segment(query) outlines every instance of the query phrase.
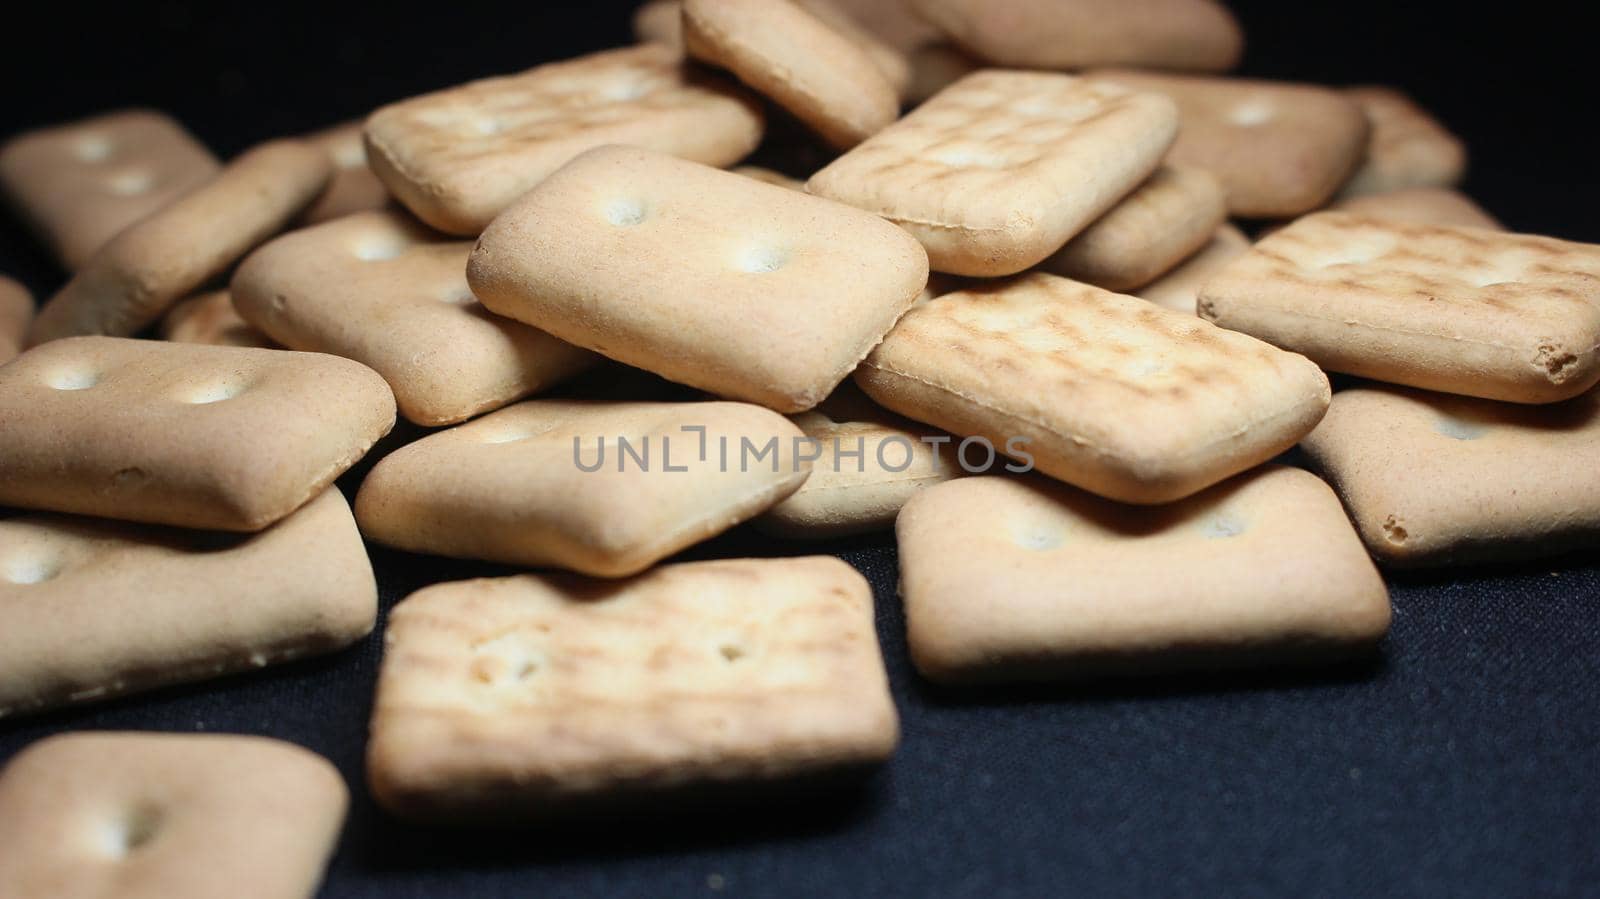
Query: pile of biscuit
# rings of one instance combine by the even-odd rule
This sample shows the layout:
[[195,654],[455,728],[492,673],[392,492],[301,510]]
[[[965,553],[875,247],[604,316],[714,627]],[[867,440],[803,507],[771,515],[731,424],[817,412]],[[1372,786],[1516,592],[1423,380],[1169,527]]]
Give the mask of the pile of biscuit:
[[[0,286],[0,339],[28,349],[0,368],[0,505],[26,511],[0,521],[0,715],[16,715],[338,651],[374,629],[378,603],[367,543],[538,571],[434,585],[398,603],[388,618],[366,765],[373,796],[393,813],[428,821],[559,819],[680,796],[825,780],[883,763],[899,741],[867,581],[829,555],[660,563],[742,523],[795,541],[895,528],[911,660],[932,681],[990,683],[1346,658],[1373,651],[1389,627],[1390,599],[1376,565],[1441,565],[1554,553],[1592,542],[1600,526],[1600,247],[1511,233],[1455,190],[1466,162],[1461,142],[1399,92],[1231,79],[1243,42],[1237,22],[1210,0],[653,0],[635,18],[641,43],[392,103],[358,124],[262,145],[223,165],[166,115],[128,111],[21,135],[0,149],[0,187],[74,274],[39,310],[15,283]],[[217,856],[272,852],[282,896],[313,891],[344,816],[344,786],[324,761],[257,737],[76,734],[26,750],[0,779],[0,894],[42,895],[72,877],[77,856],[168,853],[162,876],[196,894],[227,894]],[[351,503],[331,484],[365,457],[371,466]],[[750,158],[819,160],[806,172],[735,167]],[[106,835],[88,849],[64,835],[94,825]],[[1272,462],[1298,445],[1313,472]]]

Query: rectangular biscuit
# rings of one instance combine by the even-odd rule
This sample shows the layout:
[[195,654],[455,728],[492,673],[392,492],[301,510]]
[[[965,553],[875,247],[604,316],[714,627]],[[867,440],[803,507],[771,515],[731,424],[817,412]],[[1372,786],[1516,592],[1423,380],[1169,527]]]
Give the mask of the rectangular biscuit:
[[968,75],[812,176],[808,191],[879,214],[909,231],[926,247],[934,271],[987,277],[1017,273],[1043,260],[1113,206],[1153,172],[1177,135],[1177,111],[1167,99],[1055,73],[985,70]]
[[1365,160],[1342,190],[1340,195],[1346,198],[1420,187],[1447,188],[1459,183],[1466,173],[1467,155],[1464,143],[1407,95],[1393,88],[1381,86],[1363,86],[1344,89],[1343,93],[1363,110],[1371,124],[1371,135]]
[[646,150],[611,146],[586,153],[540,184],[491,225],[475,247],[466,272],[473,291],[487,308],[609,357],[722,396],[766,405],[780,412],[805,411],[827,396],[914,301],[927,282],[927,256],[912,237],[876,216],[840,204]]
[[1107,65],[1191,71],[1225,71],[1237,65],[1243,49],[1243,31],[1226,6],[1210,0],[932,0],[908,0],[913,8],[957,43],[994,64],[1015,68],[1074,70]]
[[338,771],[324,758],[290,743],[255,736],[126,732],[78,732],[41,739],[14,756],[0,773],[0,895],[11,897],[112,897],[119,899],[199,899],[246,894],[255,899],[307,899],[315,894],[339,839],[348,804],[348,792]]
[[258,532],[319,494],[393,426],[395,406],[388,386],[371,369],[338,357],[255,348],[210,346],[99,337],[55,341],[28,351],[0,371],[0,505],[215,530]]
[[686,68],[678,51],[655,44],[600,53],[538,67],[516,75],[486,79],[392,104],[373,113],[364,124],[369,164],[393,195],[426,223],[448,233],[473,236],[525,192],[580,153],[609,143],[639,146],[720,167],[737,162],[757,146],[764,124],[757,104],[727,84]]
[[231,284],[235,307],[243,319],[290,349],[334,354],[359,361],[381,374],[394,391],[400,413],[414,423],[431,427],[457,423],[544,389],[595,364],[598,357],[516,321],[491,314],[479,304],[467,284],[465,269],[472,242],[449,239],[424,227],[402,210],[359,213],[279,237],[251,254],[234,274]]
[[241,536],[133,526],[94,519],[35,514],[0,520],[0,717],[99,700],[176,683],[197,681],[338,650],[366,636],[374,625],[378,599],[372,569],[347,503],[332,487],[303,508],[259,534]]
[[666,565],[623,583],[530,575],[449,583],[426,588],[402,601],[389,615],[366,764],[373,795],[386,808],[409,817],[479,821],[509,818],[552,818],[617,803],[722,787],[743,793],[764,783],[841,773],[883,762],[899,740],[897,719],[876,637],[870,587],[858,573],[833,556],[788,559],[728,560]]
[[87,262],[70,281],[43,306],[30,332],[30,345],[77,335],[130,336],[153,323],[175,302],[190,295],[230,269],[244,255],[284,227],[324,189],[333,168],[325,153],[300,141],[280,140],[263,144],[234,159],[214,177],[119,233]]
[[160,330],[163,339],[172,342],[214,345],[274,348],[278,346],[271,338],[256,329],[240,316],[234,306],[231,292],[225,289],[202,293],[176,303],[162,319]]
[[1514,402],[1555,402],[1587,391],[1600,377],[1600,246],[1534,236],[1418,224],[1329,212],[1303,218],[1262,240],[1204,286],[1198,303],[1203,318],[1306,355],[1327,369],[1415,387]]
[[1391,615],[1387,589],[1327,485],[1300,469],[1265,466],[1174,505],[1128,507],[1041,480],[986,477],[960,479],[925,490],[905,505],[896,525],[911,660],[923,675],[936,681],[982,683],[1091,677],[1273,663],[1305,664],[1368,651],[1386,634]]
[[1210,240],[1201,250],[1159,279],[1133,293],[1140,298],[1172,310],[1189,314],[1196,314],[1197,297],[1204,284],[1230,262],[1248,250],[1252,243],[1241,230],[1232,224],[1225,224],[1218,228]]
[[82,266],[117,233],[212,177],[220,167],[215,157],[172,117],[151,110],[125,110],[22,134],[0,147],[0,189],[70,271]]
[[942,296],[914,307],[854,373],[856,381],[880,405],[961,436],[983,437],[997,450],[1058,479],[1122,502],[1149,504],[1178,500],[1289,449],[1321,419],[1330,397],[1327,378],[1306,358],[1143,301],[1040,272]]
[[1372,384],[1336,393],[1326,420],[1301,443],[1308,456],[1338,490],[1370,552],[1384,565],[1402,567],[1474,563],[1550,555],[1600,545],[1600,392],[1593,390],[1564,403],[1533,407]]
[[755,405],[720,402],[604,402],[537,400],[521,403],[400,448],[380,461],[364,481],[355,504],[363,532],[370,539],[406,550],[532,566],[556,566],[606,578],[630,575],[754,516],[798,489],[812,467],[799,461],[801,432],[781,415]]
[[1415,187],[1375,194],[1366,194],[1347,197],[1334,203],[1329,209],[1376,218],[1424,224],[1496,230],[1506,230],[1500,222],[1465,194],[1449,188]]
[[1118,292],[1127,292],[1147,285],[1202,248],[1227,218],[1226,199],[1219,180],[1205,170],[1165,165],[1108,212],[1100,217],[1039,266],[1041,270]]
[[1257,80],[1170,75],[1124,70],[1103,70],[1091,76],[1137,90],[1164,94],[1177,103],[1183,124],[1168,161],[1210,171],[1220,179],[1226,191],[1230,214],[1250,218],[1284,218],[1304,214],[1325,204],[1352,175],[1366,151],[1370,128],[1366,116],[1355,103],[1335,90],[1311,85]]
[[35,305],[31,293],[21,284],[8,276],[0,275],[0,365],[15,357],[22,349],[26,332],[34,314]]
[[955,457],[956,443],[950,435],[919,425],[876,406],[848,380],[816,409],[791,417],[809,439],[808,453],[815,456],[810,475],[795,493],[776,505],[754,522],[762,531],[781,537],[797,539],[835,538],[890,528],[906,500],[923,488],[959,476],[961,469]]

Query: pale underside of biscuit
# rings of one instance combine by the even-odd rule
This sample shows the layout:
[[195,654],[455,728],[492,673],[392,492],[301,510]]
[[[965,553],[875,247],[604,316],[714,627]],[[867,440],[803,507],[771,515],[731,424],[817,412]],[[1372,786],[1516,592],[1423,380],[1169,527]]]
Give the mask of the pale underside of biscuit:
[[161,113],[147,110],[127,110],[23,134],[0,146],[0,187],[69,271],[81,267],[116,234],[212,177],[220,167],[215,157],[176,121]]
[[1301,445],[1340,493],[1369,551],[1385,565],[1401,567],[1475,563],[1549,555],[1600,545],[1600,394],[1593,390],[1568,402],[1539,406],[1514,405],[1403,388],[1376,385],[1338,392],[1325,420]]
[[958,435],[976,435],[1048,475],[1119,501],[1146,504],[1173,502],[1289,449],[1322,418],[1330,390],[1325,376],[1305,358],[1147,302],[1045,274],[1032,274],[946,295],[914,307],[854,374],[857,383],[882,406]]
[[13,757],[0,775],[0,894],[8,897],[113,896],[123,899],[197,899],[240,894],[242,884],[253,899],[303,899],[316,893],[338,841],[348,804],[348,792],[337,770],[327,760],[290,743],[253,736],[102,731],[73,733],[40,740]]
[[261,530],[309,501],[361,457],[394,423],[394,400],[388,386],[370,369],[340,357],[273,350],[96,337],[55,341],[29,351],[0,371],[0,505],[206,529],[249,532]]
[[663,566],[623,583],[525,576],[437,585],[406,598],[391,614],[369,743],[368,770],[374,794],[385,807],[411,817],[448,819],[553,818],[623,802],[720,787],[744,791],[763,784],[849,772],[881,762],[893,752],[899,729],[874,631],[870,588],[856,571],[832,556],[790,559],[717,561]]
[[594,402],[551,400],[518,404],[395,451],[380,462],[364,481],[355,506],[365,535],[380,542],[413,551],[537,566],[554,566],[609,578],[635,574],[664,558],[746,520],[793,493],[806,479],[812,464],[799,462],[801,432],[782,416],[761,407],[737,403]]
[[758,403],[784,413],[807,410],[829,395],[914,301],[927,283],[927,258],[921,246],[905,232],[865,211],[693,163],[635,148],[610,147],[588,152],[527,194],[484,233],[473,253],[466,272],[473,291],[486,307],[611,358],[732,399]]
[[1331,212],[1307,216],[1261,241],[1205,284],[1198,303],[1202,317],[1308,356],[1324,368],[1393,383],[1510,402],[1541,403],[1568,399],[1589,389],[1600,376],[1600,246],[1478,229],[1436,226]]
[[402,210],[360,213],[280,237],[255,252],[237,269],[231,284],[236,309],[249,323],[290,349],[334,354],[359,361],[381,374],[394,390],[400,413],[424,427],[454,424],[547,388],[592,366],[599,358],[526,325],[488,312],[473,296],[464,274],[472,243],[450,239],[423,226]]
[[1154,507],[1124,506],[1041,480],[982,477],[962,479],[931,488],[909,501],[896,524],[911,657],[923,675],[943,682],[984,682],[1071,679],[1268,663],[1309,664],[1369,651],[1387,631],[1391,613],[1386,588],[1328,486],[1304,471],[1267,465],[1179,503]]
[[174,683],[198,681],[340,649],[366,635],[373,627],[378,599],[371,566],[348,506],[336,488],[262,533],[242,537],[166,529],[139,528],[95,519],[60,516],[23,516],[0,521],[0,716],[104,699]]

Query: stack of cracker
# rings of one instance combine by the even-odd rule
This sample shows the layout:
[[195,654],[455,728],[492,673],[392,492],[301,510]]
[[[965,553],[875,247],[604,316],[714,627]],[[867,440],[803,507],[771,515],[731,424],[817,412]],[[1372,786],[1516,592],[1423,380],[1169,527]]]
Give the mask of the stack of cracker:
[[[902,0],[652,0],[635,19],[641,43],[402,99],[353,124],[266,143],[222,165],[170,118],[134,110],[23,135],[0,149],[0,185],[74,274],[36,315],[22,287],[0,279],[0,362],[0,402],[0,504],[29,511],[0,522],[0,714],[21,714],[349,646],[375,626],[375,581],[364,543],[537,570],[424,588],[392,610],[372,721],[367,773],[377,800],[399,815],[438,820],[550,819],[697,794],[740,796],[847,777],[885,762],[900,739],[867,581],[828,556],[673,561],[677,553],[743,525],[794,540],[895,530],[912,663],[930,680],[985,683],[1343,659],[1375,652],[1391,620],[1388,591],[1375,563],[1432,564],[1547,553],[1593,542],[1600,528],[1600,247],[1509,233],[1453,188],[1465,171],[1462,143],[1400,92],[1234,79],[1244,40],[1237,21],[1213,0]],[[127,739],[129,771],[106,771],[106,790],[188,759],[217,777],[263,745]],[[128,794],[117,852],[136,852],[174,803]],[[41,779],[97,745],[68,738],[14,762]],[[49,854],[22,861],[0,840],[0,885],[47,883]],[[373,455],[349,505],[335,482],[388,434],[397,412],[416,428]],[[251,799],[236,781],[192,801],[216,817]],[[0,781],[0,809],[37,805],[15,769]],[[303,869],[326,844],[273,845]],[[1282,226],[1253,246],[1237,219]],[[1298,444],[1325,479],[1281,461]],[[1333,393],[1326,371],[1370,379]]]

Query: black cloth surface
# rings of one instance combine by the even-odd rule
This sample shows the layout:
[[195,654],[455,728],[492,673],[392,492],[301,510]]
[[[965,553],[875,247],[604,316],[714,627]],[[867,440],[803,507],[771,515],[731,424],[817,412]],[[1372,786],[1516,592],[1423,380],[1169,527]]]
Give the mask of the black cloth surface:
[[[365,792],[362,756],[382,631],[347,652],[283,667],[0,724],[0,762],[38,738],[73,729],[124,729],[256,733],[289,739],[330,757],[353,788],[351,817],[323,893],[329,897],[781,895],[1578,895],[1600,891],[1600,561],[1594,553],[1511,566],[1391,576],[1395,622],[1377,662],[1328,670],[1173,677],[1082,686],[965,692],[931,688],[908,663],[890,535],[816,545],[774,542],[741,531],[690,551],[689,557],[839,553],[873,582],[881,639],[905,738],[891,764],[858,789],[740,807],[676,807],[579,828],[456,833],[400,824],[377,809]],[[0,70],[5,134],[132,103],[169,109],[221,153],[359,115],[387,99],[623,42],[628,3],[408,6],[138,4],[91,14],[65,5],[22,12]],[[1341,83],[1383,81],[1407,88],[1471,141],[1475,164],[1466,189],[1516,229],[1600,241],[1588,37],[1530,6],[1485,18],[1448,3],[1235,3],[1251,37],[1246,73]],[[506,570],[372,549],[385,610],[420,585]],[[0,267],[48,294],[62,275],[9,217],[0,226]],[[340,483],[352,496],[359,472]]]

